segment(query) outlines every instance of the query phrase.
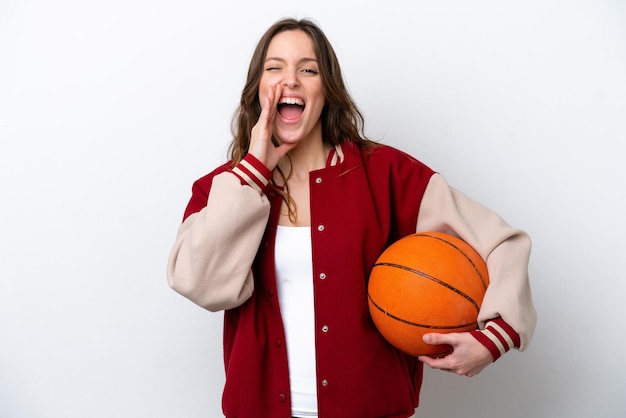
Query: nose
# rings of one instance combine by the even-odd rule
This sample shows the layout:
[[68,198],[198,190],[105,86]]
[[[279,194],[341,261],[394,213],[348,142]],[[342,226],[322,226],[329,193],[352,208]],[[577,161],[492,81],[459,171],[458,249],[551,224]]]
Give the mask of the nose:
[[283,87],[292,88],[292,89],[298,86],[299,84],[296,71],[288,71],[286,73],[282,83]]

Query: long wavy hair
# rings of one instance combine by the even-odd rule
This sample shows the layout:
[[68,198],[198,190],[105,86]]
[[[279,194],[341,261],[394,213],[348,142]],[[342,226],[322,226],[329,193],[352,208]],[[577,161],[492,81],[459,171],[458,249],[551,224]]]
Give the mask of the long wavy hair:
[[[249,149],[251,132],[261,113],[261,105],[258,97],[260,81],[269,44],[276,35],[286,31],[298,30],[307,34],[312,40],[319,67],[325,100],[325,105],[321,113],[322,137],[325,144],[335,146],[345,141],[351,141],[363,147],[373,144],[364,134],[364,118],[347,90],[336,54],[331,44],[321,29],[314,21],[307,19],[284,18],[276,22],[263,34],[254,51],[249,66],[245,87],[243,88],[239,105],[233,116],[231,127],[233,138],[229,148],[229,156],[234,166],[244,158]],[[295,220],[295,207],[289,195],[288,189],[283,190],[273,186],[283,197],[288,204],[290,219]],[[285,185],[289,176],[279,171]]]

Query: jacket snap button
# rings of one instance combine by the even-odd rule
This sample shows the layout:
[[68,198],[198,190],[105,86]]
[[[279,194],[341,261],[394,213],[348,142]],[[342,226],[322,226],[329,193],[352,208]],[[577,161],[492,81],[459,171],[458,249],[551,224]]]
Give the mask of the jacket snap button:
[[320,231],[324,231],[325,228],[324,225],[320,225],[317,227],[318,231],[322,232]]

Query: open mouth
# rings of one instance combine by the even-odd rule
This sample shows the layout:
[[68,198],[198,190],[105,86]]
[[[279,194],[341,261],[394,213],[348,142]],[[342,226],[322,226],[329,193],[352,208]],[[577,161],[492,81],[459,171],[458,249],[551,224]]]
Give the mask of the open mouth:
[[282,118],[289,120],[294,120],[299,118],[302,114],[305,108],[305,104],[303,100],[299,98],[293,97],[282,97],[278,104],[277,109]]

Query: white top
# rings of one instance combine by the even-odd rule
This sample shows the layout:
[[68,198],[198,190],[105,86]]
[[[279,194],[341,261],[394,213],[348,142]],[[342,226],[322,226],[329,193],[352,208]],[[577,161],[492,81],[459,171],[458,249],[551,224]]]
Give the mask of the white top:
[[275,259],[277,286],[279,301],[286,338],[286,343],[290,376],[292,416],[297,417],[317,417],[315,338],[313,278],[311,235],[310,227],[288,227],[279,225],[277,230],[275,250]]

